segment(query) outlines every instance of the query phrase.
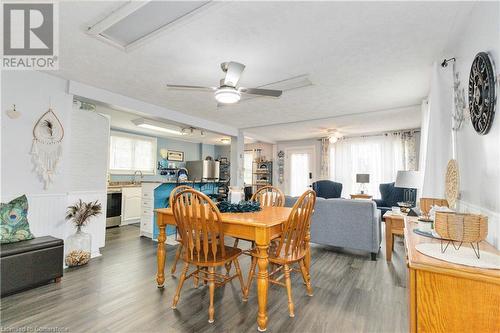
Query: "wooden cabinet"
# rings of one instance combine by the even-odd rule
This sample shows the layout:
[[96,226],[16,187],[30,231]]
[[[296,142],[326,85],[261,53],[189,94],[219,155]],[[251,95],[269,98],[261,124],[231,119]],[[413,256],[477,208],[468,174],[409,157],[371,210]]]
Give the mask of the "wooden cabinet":
[[140,221],[141,215],[141,202],[142,192],[141,187],[122,187],[122,219],[121,223],[124,224],[136,223]]
[[[414,247],[421,242],[439,242],[437,240],[417,235],[413,231],[416,225],[415,218],[407,218],[405,222],[405,241],[408,263],[408,277],[410,332],[500,332],[500,270],[483,269],[453,264],[426,256],[418,252]],[[481,242],[481,251],[499,252],[487,243]]]

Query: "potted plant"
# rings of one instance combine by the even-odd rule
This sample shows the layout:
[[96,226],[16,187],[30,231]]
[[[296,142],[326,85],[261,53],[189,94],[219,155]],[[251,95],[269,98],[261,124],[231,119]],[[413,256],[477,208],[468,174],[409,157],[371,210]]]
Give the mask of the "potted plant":
[[101,204],[97,201],[85,203],[80,199],[78,202],[68,208],[66,216],[66,220],[72,222],[77,229],[75,234],[69,236],[66,241],[66,249],[65,264],[70,267],[84,265],[90,260],[91,252],[91,234],[82,231],[82,227],[88,224],[91,218],[100,215],[102,211]]

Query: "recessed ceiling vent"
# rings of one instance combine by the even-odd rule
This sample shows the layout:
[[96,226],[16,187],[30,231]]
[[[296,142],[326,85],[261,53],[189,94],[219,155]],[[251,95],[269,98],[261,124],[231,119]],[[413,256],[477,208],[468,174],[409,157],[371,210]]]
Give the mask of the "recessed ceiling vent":
[[175,24],[199,12],[202,8],[207,7],[210,1],[132,1],[128,2],[88,29],[88,33],[126,51],[141,44],[146,40],[165,30]]

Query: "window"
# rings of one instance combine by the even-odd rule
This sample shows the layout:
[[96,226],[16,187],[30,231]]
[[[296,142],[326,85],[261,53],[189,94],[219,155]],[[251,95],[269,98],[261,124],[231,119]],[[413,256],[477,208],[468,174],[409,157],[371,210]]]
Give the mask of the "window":
[[117,132],[112,132],[110,139],[110,156],[109,165],[110,173],[115,174],[131,174],[137,171],[141,171],[145,174],[154,174],[156,165],[156,138],[147,137]]
[[252,185],[252,181],[253,157],[253,151],[245,151],[244,154],[244,184],[247,185]]
[[343,197],[349,197],[350,194],[359,193],[361,185],[356,183],[356,174],[361,173],[370,174],[370,183],[366,184],[365,190],[375,198],[380,198],[379,184],[391,182],[395,181],[397,171],[404,169],[401,156],[401,147],[400,140],[396,137],[388,135],[389,136],[379,136],[355,138],[349,138],[339,141],[332,146],[330,152],[330,169],[331,179],[343,184]]

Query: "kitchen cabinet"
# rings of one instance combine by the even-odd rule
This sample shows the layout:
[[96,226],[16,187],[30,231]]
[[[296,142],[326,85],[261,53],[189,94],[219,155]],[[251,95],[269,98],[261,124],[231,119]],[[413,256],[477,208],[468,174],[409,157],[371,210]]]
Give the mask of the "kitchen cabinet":
[[121,224],[123,225],[140,222],[141,217],[141,205],[142,191],[141,187],[137,186],[138,187],[122,187],[122,215]]
[[162,183],[142,183],[142,190],[140,210],[140,235],[150,238],[153,238],[154,214],[154,190]]
[[[439,243],[439,240],[421,236],[412,231],[417,227],[416,217],[410,218],[406,217],[404,229],[408,271],[408,284],[409,332],[500,332],[500,271],[496,270],[462,265],[436,259],[420,253],[416,248],[419,243]],[[481,252],[500,253],[490,244],[484,241],[480,243]],[[456,251],[451,245],[446,251]],[[469,246],[465,244],[461,247]]]

